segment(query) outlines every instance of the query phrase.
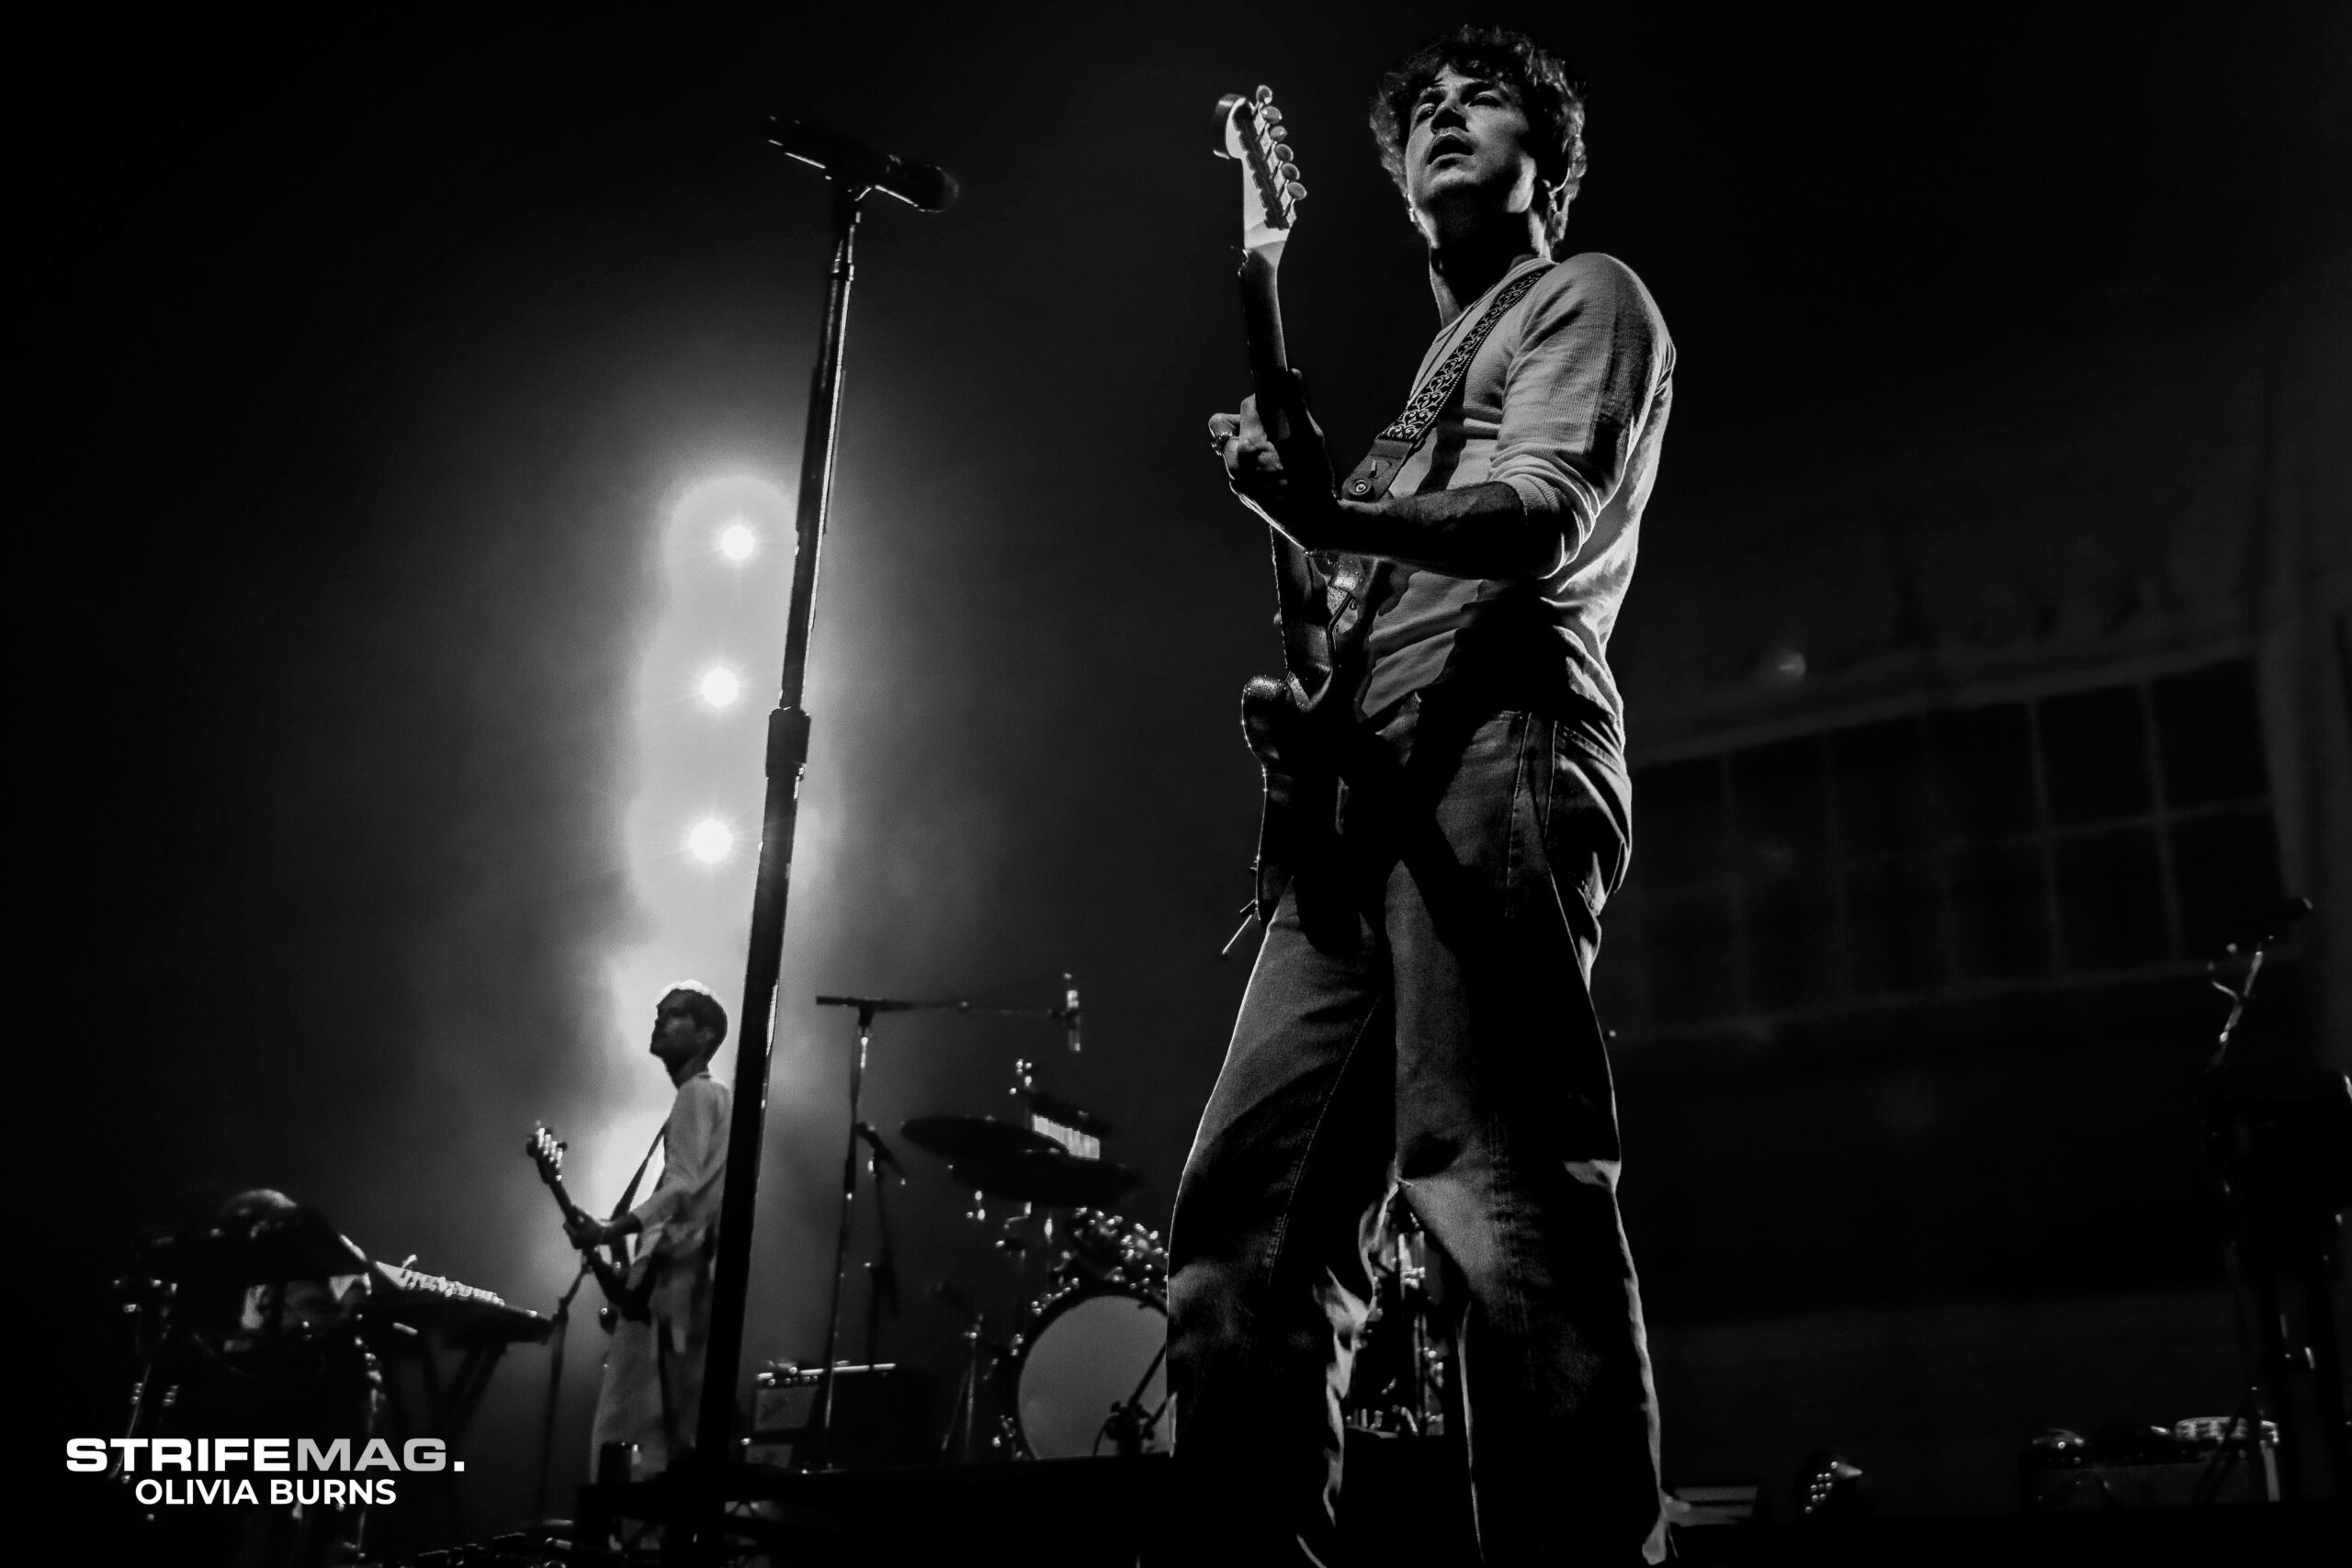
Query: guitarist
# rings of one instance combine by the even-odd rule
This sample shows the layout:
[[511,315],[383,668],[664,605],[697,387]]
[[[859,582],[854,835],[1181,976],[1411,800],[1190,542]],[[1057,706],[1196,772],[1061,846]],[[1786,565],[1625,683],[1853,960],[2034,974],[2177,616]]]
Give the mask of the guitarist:
[[696,1429],[730,1119],[731,1093],[707,1069],[728,1030],[728,1014],[714,994],[695,981],[673,985],[658,1002],[650,1051],[666,1068],[677,1092],[662,1131],[663,1169],[652,1191],[639,1206],[607,1222],[583,1214],[565,1224],[569,1237],[582,1251],[635,1237],[628,1280],[644,1308],[617,1316],[608,1347],[594,1427],[592,1456],[614,1443],[637,1445],[632,1478],[657,1473],[691,1445]]
[[1662,1558],[1655,1401],[1634,1268],[1618,1216],[1620,1149],[1609,1063],[1587,988],[1604,902],[1627,866],[1631,816],[1622,705],[1604,652],[1631,575],[1669,406],[1674,351],[1653,298],[1623,263],[1561,244],[1585,165],[1582,95],[1558,60],[1521,34],[1468,27],[1418,51],[1380,84],[1371,128],[1427,253],[1439,327],[1417,387],[1503,304],[1413,448],[1363,500],[1350,494],[1371,463],[1331,491],[1319,453],[1277,450],[1255,398],[1209,423],[1233,491],[1354,591],[1360,648],[1349,653],[1348,605],[1331,617],[1337,727],[1338,789],[1324,849],[1288,869],[1176,1199],[1170,1365],[1189,1517],[1227,1557],[1255,1562],[1329,1561],[1340,1474],[1340,1404],[1371,1291],[1364,1255],[1387,1191],[1396,1191],[1454,1268],[1453,1332],[1479,1543],[1486,1562],[1626,1564]]

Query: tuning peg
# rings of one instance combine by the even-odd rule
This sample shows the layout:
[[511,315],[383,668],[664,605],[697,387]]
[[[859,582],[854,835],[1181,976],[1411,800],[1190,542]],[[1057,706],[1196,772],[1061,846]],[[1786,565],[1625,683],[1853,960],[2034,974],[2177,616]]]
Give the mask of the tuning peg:
[[1261,118],[1268,124],[1279,124],[1283,118],[1283,111],[1270,102],[1263,105],[1261,110]]
[[1295,164],[1285,162],[1278,171],[1278,175],[1282,180],[1294,186],[1298,182],[1300,171]]
[[1292,151],[1287,142],[1277,141],[1271,149],[1272,161],[1278,164],[1285,164],[1294,161]]
[[1303,200],[1308,195],[1307,188],[1302,184],[1294,182],[1287,185],[1285,188],[1286,194],[1292,201]]
[[1272,104],[1274,91],[1270,86],[1261,84],[1255,90],[1251,96],[1254,103],[1261,107]]

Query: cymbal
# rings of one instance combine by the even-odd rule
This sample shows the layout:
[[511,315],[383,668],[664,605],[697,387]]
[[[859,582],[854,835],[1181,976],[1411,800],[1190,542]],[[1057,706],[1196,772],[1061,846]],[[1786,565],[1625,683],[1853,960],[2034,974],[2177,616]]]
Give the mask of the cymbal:
[[1061,1151],[1059,1144],[1027,1128],[985,1117],[933,1115],[910,1119],[901,1123],[901,1133],[917,1146],[953,1161]]
[[240,1217],[152,1237],[142,1246],[142,1263],[156,1276],[187,1283],[252,1284],[363,1273],[369,1268],[366,1256],[313,1210],[291,1208],[255,1218]]
[[1039,1089],[1029,1087],[1014,1091],[1038,1114],[1058,1123],[1099,1139],[1109,1135],[1114,1129],[1106,1120],[1073,1102]]
[[950,1170],[958,1181],[991,1196],[1053,1206],[1101,1207],[1114,1201],[1141,1180],[1140,1173],[1110,1160],[1080,1158],[1057,1148],[1047,1151],[1025,1151],[955,1159]]

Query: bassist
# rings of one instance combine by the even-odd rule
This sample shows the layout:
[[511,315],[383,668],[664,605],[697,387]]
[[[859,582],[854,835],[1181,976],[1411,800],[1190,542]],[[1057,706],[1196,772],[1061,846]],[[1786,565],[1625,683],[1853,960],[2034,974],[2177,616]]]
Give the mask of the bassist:
[[1416,383],[1435,413],[1332,489],[1295,393],[1278,382],[1209,426],[1233,491],[1331,580],[1327,689],[1290,694],[1312,705],[1282,739],[1327,753],[1283,774],[1337,773],[1337,791],[1286,800],[1302,819],[1279,831],[1272,749],[1267,846],[1310,845],[1284,866],[1261,863],[1264,942],[1180,1187],[1173,1225],[1170,1369],[1187,1517],[1229,1561],[1329,1562],[1340,1475],[1340,1404],[1371,1293],[1363,1253],[1386,1198],[1396,1192],[1458,1272],[1454,1335],[1479,1547],[1486,1562],[1631,1564],[1661,1555],[1655,1401],[1634,1269],[1618,1216],[1619,1140],[1606,1051],[1587,990],[1603,902],[1623,878],[1631,839],[1623,707],[1605,651],[1629,580],[1669,405],[1674,353],[1657,304],[1626,265],[1560,243],[1585,166],[1582,96],[1559,62],[1522,35],[1478,27],[1439,39],[1383,81],[1371,117],[1383,158],[1424,242],[1440,329]]
[[567,1235],[583,1251],[635,1237],[628,1283],[643,1308],[621,1313],[613,1325],[594,1420],[592,1456],[612,1444],[635,1445],[632,1477],[659,1473],[691,1445],[696,1429],[730,1116],[731,1092],[710,1075],[708,1064],[728,1032],[724,1006],[701,984],[686,980],[669,988],[658,1004],[650,1051],[666,1069],[677,1091],[662,1132],[663,1169],[651,1193],[633,1209],[608,1222],[581,1213],[566,1223]]

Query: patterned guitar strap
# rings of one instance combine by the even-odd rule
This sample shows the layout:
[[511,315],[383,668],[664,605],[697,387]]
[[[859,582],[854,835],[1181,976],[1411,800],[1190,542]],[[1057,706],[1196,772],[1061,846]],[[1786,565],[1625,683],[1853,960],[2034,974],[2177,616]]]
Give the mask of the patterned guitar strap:
[[[1427,437],[1475,356],[1500,319],[1552,269],[1548,265],[1534,267],[1509,281],[1498,291],[1486,310],[1418,388],[1402,412],[1375,437],[1367,454],[1341,482],[1338,493],[1346,500],[1367,503],[1385,498],[1402,467]],[[1378,592],[1381,563],[1369,557],[1335,553],[1326,557],[1327,606],[1335,666],[1343,647],[1351,647],[1365,610]]]

